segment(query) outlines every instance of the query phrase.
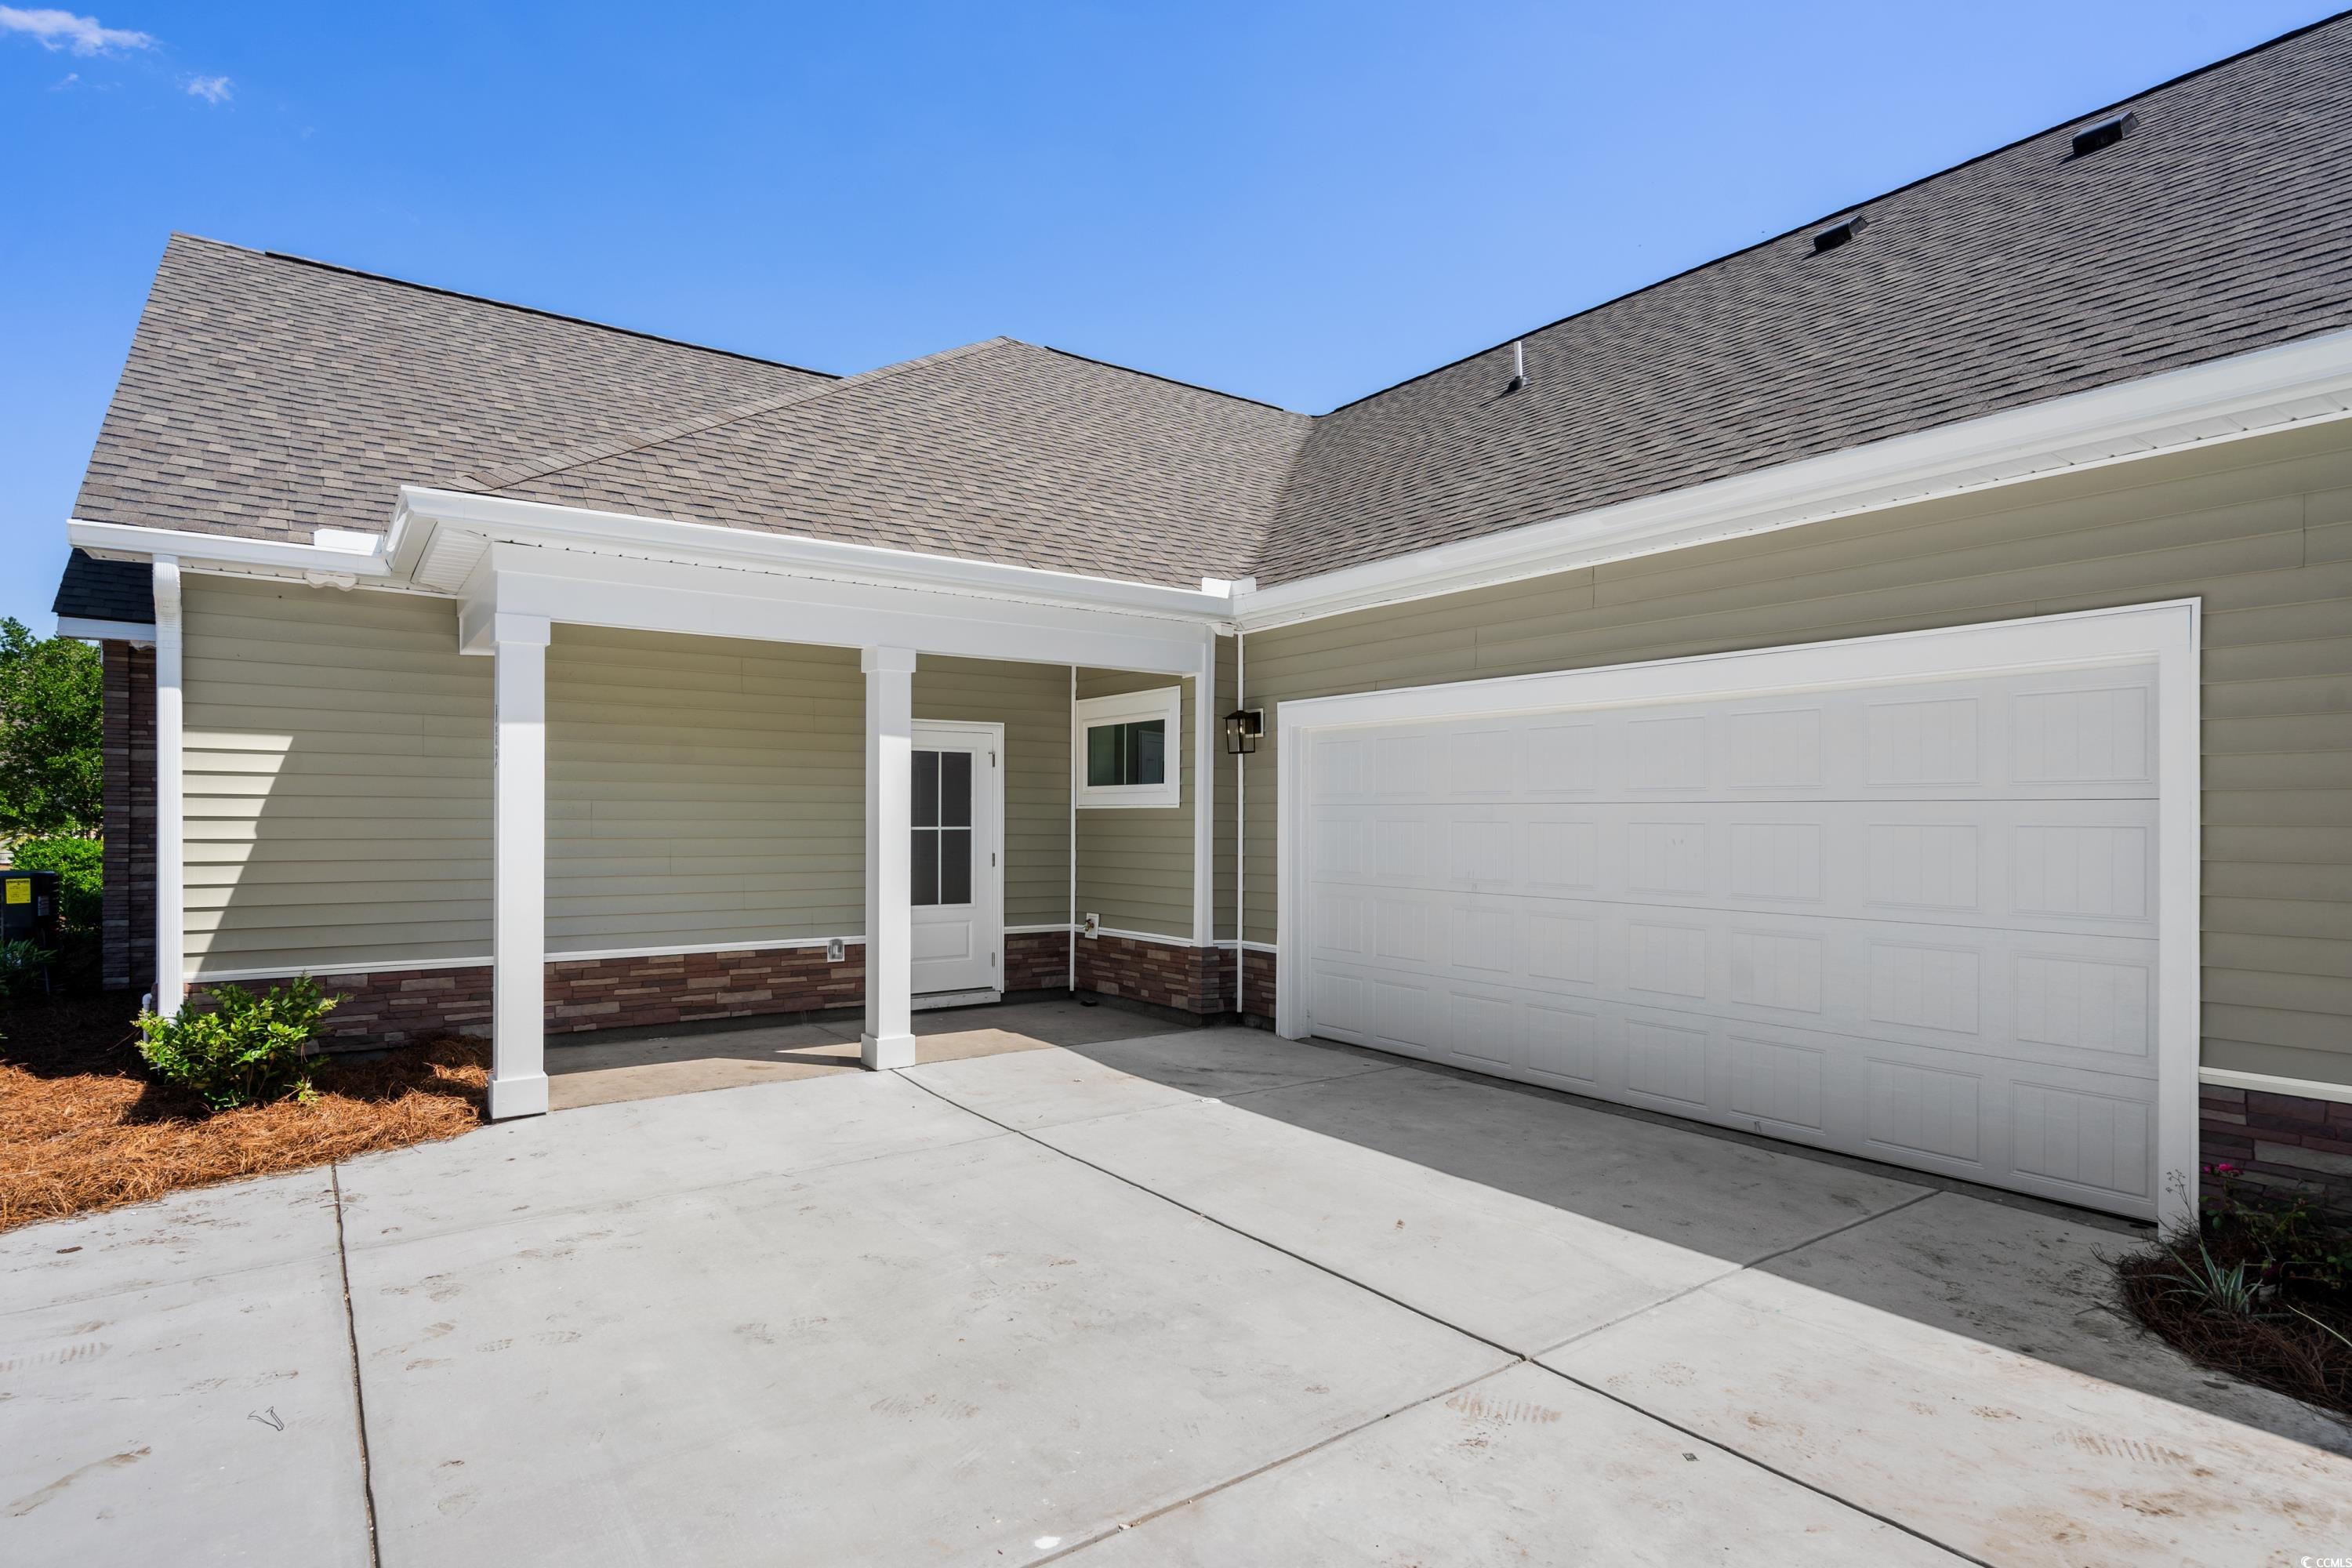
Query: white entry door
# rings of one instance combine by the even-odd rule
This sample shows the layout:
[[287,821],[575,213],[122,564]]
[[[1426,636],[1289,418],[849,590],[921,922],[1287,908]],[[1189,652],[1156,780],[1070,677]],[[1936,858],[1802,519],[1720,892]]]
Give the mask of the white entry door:
[[1002,991],[1002,725],[917,720],[913,728],[911,818],[911,920],[912,991],[918,999]]
[[[1301,910],[1282,963],[1303,960],[1292,1028],[2146,1218],[2161,1201],[2159,1078],[2193,1097],[2195,1009],[2171,1014],[2175,1042],[2159,1050],[2167,963],[2194,968],[2193,936],[2159,949],[2165,886],[2184,877],[2192,923],[2194,871],[2160,857],[2165,714],[2158,659],[1905,680],[1855,647],[1844,664],[1846,685],[1678,700],[1623,700],[1594,706],[1311,728],[1285,731],[1284,770],[1303,763]],[[1701,672],[1725,686],[1739,684],[1737,657]],[[1465,688],[1464,708],[1516,697]]]

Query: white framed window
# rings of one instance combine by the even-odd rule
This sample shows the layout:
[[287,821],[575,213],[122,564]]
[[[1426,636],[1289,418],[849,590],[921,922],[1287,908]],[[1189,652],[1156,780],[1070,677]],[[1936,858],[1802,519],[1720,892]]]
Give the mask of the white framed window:
[[1172,807],[1181,805],[1181,687],[1170,687],[1079,700],[1073,705],[1073,797],[1079,807]]

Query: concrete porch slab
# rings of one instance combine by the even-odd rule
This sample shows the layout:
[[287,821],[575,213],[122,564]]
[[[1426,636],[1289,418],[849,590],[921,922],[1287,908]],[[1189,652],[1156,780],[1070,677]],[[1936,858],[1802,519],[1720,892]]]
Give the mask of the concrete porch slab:
[[1139,1040],[1089,1044],[1067,1049],[906,1068],[907,1076],[981,1115],[1023,1131],[1259,1091],[1390,1070],[1390,1065],[1342,1051],[1285,1041],[1259,1031],[1235,1028],[1196,1030]]
[[[1017,1137],[984,1139],[354,1249],[351,1261],[385,1564],[524,1561],[860,1563],[1022,1561],[1106,1531],[1497,1369],[1500,1353]],[[808,1096],[824,1084],[737,1094]]]
[[1089,1568],[1124,1564],[1423,1563],[1473,1568],[1545,1563],[1679,1567],[1722,1561],[1863,1568],[1958,1565],[1964,1560],[1530,1365],[1522,1364],[1084,1549],[1070,1560]]
[[[546,1055],[551,1110],[820,1077],[859,1070],[860,1026],[852,1019],[732,1028],[709,1028],[614,1040],[591,1034],[551,1040]],[[1188,1025],[1058,999],[918,1013],[914,1020],[918,1062],[931,1062],[1188,1031]]]
[[2227,1568],[2338,1550],[2352,1534],[2352,1462],[2312,1447],[1762,1272],[1747,1269],[1541,1357],[1542,1363],[1744,1456],[1988,1563],[2158,1563]]

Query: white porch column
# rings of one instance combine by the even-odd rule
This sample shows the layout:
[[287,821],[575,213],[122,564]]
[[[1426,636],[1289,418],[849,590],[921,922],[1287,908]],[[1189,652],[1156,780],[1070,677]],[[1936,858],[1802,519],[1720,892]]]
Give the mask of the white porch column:
[[546,784],[545,736],[545,663],[551,626],[546,617],[503,614],[494,616],[495,674],[493,1023],[493,1059],[488,1110],[494,1121],[545,1113],[549,1105],[543,1059]]
[[161,1016],[175,1016],[185,997],[184,907],[184,756],[183,697],[184,635],[180,568],[176,557],[158,556],[152,562],[152,594],[155,620],[155,973],[152,1007]]
[[865,1068],[878,1070],[911,1066],[916,1058],[911,1029],[911,681],[917,657],[910,648],[865,647],[861,661],[866,679],[866,1009],[861,1057]]

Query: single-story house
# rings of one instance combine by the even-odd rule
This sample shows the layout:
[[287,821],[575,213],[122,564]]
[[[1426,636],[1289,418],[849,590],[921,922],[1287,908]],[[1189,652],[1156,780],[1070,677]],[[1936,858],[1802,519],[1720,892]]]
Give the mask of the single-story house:
[[331,1021],[349,1045],[455,1028],[490,1036],[496,1116],[543,1110],[550,1035],[862,1005],[867,1067],[909,1062],[913,1008],[1075,989],[1316,1035],[2145,1218],[2185,1214],[2203,1160],[2341,1200],[2352,1192],[2352,21],[2334,19],[1317,416],[1001,337],[843,377],[185,236],[169,242],[76,506],[60,625],[106,648],[110,977],[174,1009],[192,990],[313,974],[350,998]]

